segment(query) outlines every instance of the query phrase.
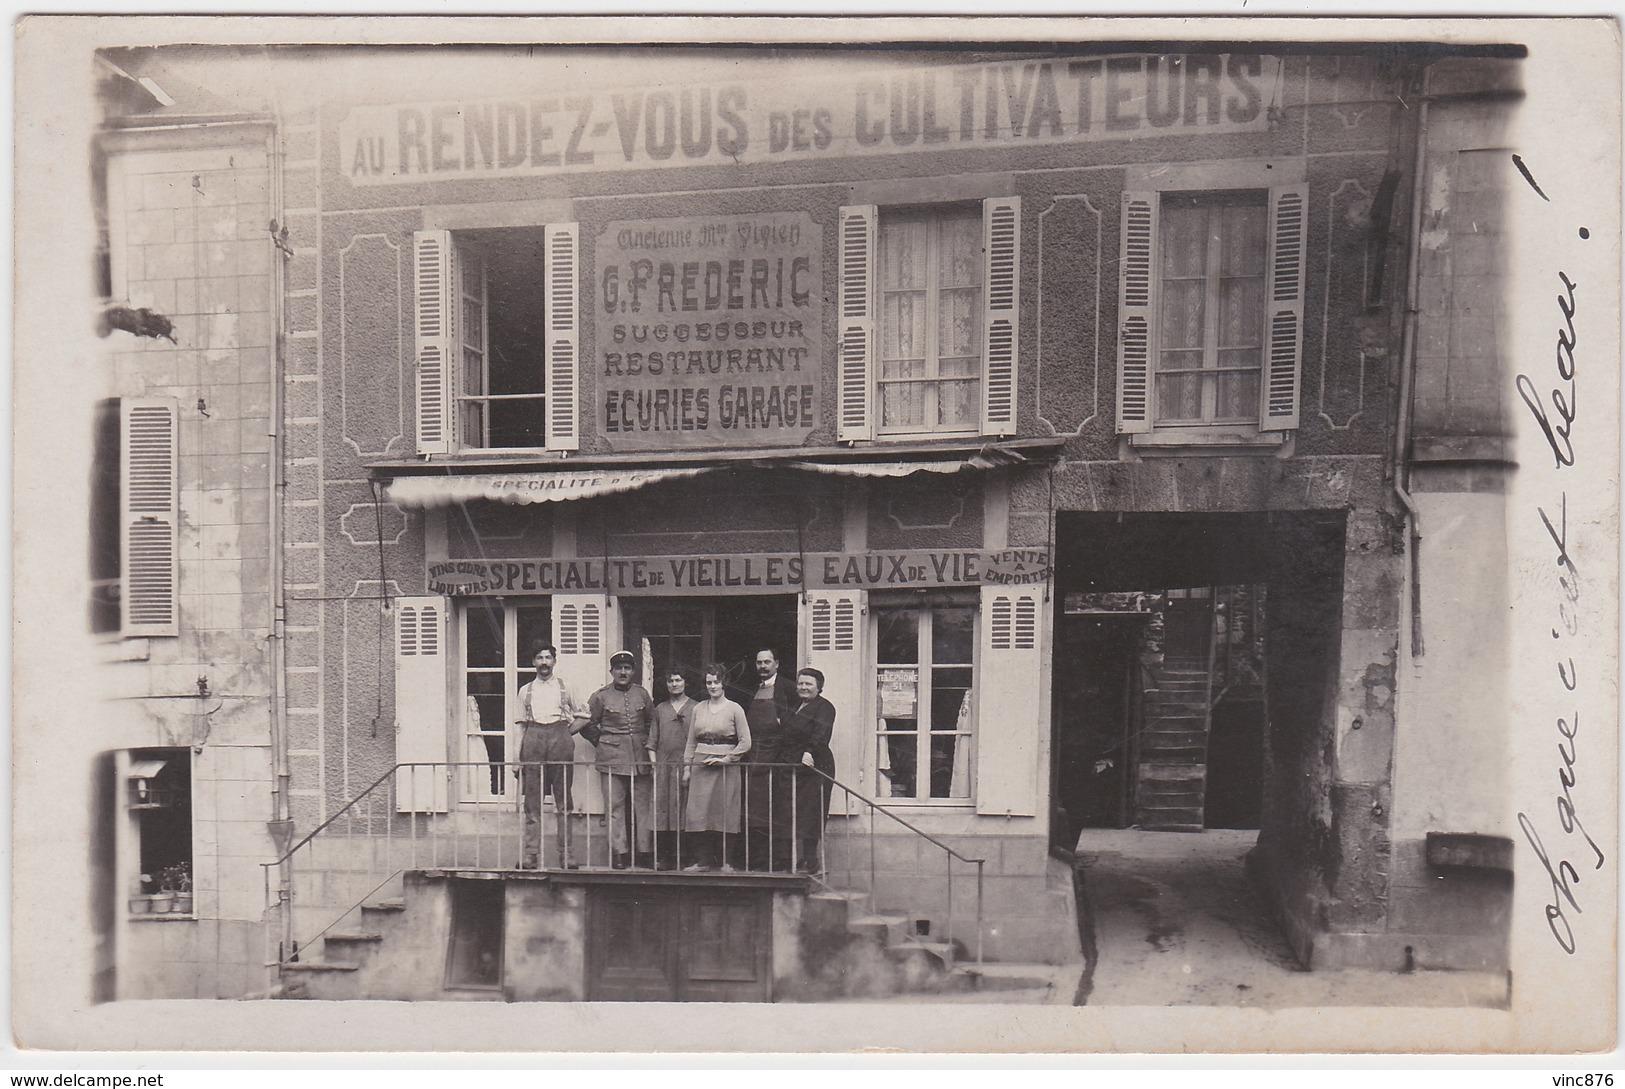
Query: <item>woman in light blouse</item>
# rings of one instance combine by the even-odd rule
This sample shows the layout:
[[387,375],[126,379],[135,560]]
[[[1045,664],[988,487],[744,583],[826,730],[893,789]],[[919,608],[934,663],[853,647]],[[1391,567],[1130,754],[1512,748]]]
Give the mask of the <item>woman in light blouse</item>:
[[684,825],[695,846],[695,860],[687,870],[732,869],[723,861],[726,834],[741,834],[743,774],[738,762],[751,746],[751,736],[744,709],[724,696],[725,666],[711,665],[705,671],[706,700],[694,708],[689,739],[685,748],[683,777],[689,786]]

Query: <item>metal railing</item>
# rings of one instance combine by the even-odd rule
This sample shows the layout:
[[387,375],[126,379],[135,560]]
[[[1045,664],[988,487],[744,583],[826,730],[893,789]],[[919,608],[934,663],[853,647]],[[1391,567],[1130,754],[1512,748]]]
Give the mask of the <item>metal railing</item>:
[[[552,762],[485,761],[404,763],[394,766],[263,869],[266,910],[278,914],[276,962],[291,960],[360,911],[408,871],[570,871],[803,873],[829,889],[868,893],[877,910],[892,909],[929,919],[941,904],[942,939],[955,943],[957,902],[974,927],[974,958],[982,962],[984,865],[835,779],[807,765],[752,762],[710,764],[698,759],[690,764],[656,763],[653,775],[600,772],[592,761]],[[955,890],[974,878],[974,908],[966,911],[971,889]],[[877,832],[877,827],[901,830],[906,836]]]

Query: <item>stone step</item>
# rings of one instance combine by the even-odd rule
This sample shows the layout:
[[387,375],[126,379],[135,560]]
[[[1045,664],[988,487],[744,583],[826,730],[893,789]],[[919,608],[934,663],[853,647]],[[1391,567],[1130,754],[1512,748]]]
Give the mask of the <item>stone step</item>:
[[928,958],[931,966],[944,972],[951,971],[955,961],[955,950],[951,943],[918,938],[908,938],[888,947],[887,952],[888,956],[898,960],[906,960],[912,958]]
[[887,947],[900,943],[906,939],[909,920],[906,916],[885,914],[871,914],[848,919],[847,930],[855,936],[869,939]]

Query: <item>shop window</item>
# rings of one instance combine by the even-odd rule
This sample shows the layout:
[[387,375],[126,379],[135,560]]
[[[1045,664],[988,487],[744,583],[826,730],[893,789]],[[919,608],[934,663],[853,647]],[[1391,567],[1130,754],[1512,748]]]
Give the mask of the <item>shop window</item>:
[[577,225],[570,223],[524,228],[417,232],[414,247],[417,359],[417,449],[420,455],[491,449],[578,449],[579,322]]
[[90,507],[90,623],[93,633],[135,636],[172,636],[177,634],[177,407],[174,400],[147,398],[102,401],[97,407],[94,426]]
[[464,684],[464,717],[458,774],[460,801],[481,802],[511,797],[515,788],[511,771],[503,767],[504,762],[518,759],[517,751],[509,754],[509,724],[521,718],[518,690],[534,678],[533,660],[536,648],[552,642],[552,611],[548,604],[472,603],[461,611]]
[[881,606],[874,609],[877,695],[876,797],[917,802],[969,802],[972,794],[971,750],[974,715],[974,661],[976,609],[971,605]]
[[193,911],[193,854],[190,750],[183,748],[134,749],[122,754],[124,796],[121,800],[131,825],[135,871],[130,878],[128,908],[132,915],[190,915]]
[[1304,284],[1305,186],[1210,192],[1129,192],[1124,194],[1120,300],[1118,430],[1142,444],[1279,443],[1282,433],[1298,427]]
[[840,271],[839,437],[842,441],[978,434],[1014,434],[1018,343],[1020,199],[1009,197],[974,202],[899,208],[858,205],[841,208]]

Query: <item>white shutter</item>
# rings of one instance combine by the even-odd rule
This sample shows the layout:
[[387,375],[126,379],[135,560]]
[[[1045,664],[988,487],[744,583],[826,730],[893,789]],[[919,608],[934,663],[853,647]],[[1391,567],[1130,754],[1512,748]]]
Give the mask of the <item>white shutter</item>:
[[[571,692],[584,708],[590,696],[608,683],[608,658],[619,646],[618,619],[607,596],[600,594],[554,594],[551,598],[553,640],[558,652],[555,672],[569,687]],[[575,803],[578,809],[590,813],[605,812],[603,789],[596,774],[589,774],[596,752],[591,744],[578,736],[575,742],[577,767],[574,782]]]
[[578,223],[557,223],[545,227],[545,334],[546,444],[548,449],[579,450],[579,415],[580,357]]
[[[830,745],[835,762],[835,778],[862,791],[867,769],[866,749],[871,735],[866,729],[866,683],[871,675],[864,667],[867,595],[866,591],[807,591],[801,606],[802,626],[801,644],[806,650],[806,664],[825,673],[824,697],[834,705],[837,715]],[[840,797],[833,797],[832,808],[840,812]]]
[[1152,429],[1152,368],[1155,352],[1155,268],[1159,195],[1152,191],[1123,193],[1119,277],[1117,429],[1118,433],[1149,433]]
[[124,636],[174,636],[178,634],[178,406],[172,398],[127,399],[121,402],[120,513],[121,559],[121,629]]
[[837,434],[838,441],[866,440],[873,437],[874,387],[877,325],[875,300],[877,209],[874,205],[842,206],[839,215],[839,297],[838,419]]
[[1020,246],[1020,197],[987,198],[983,204],[985,270],[984,355],[984,388],[981,432],[987,435],[1011,435],[1016,434],[1019,328]]
[[457,449],[457,380],[460,345],[456,334],[460,294],[456,275],[457,255],[451,232],[443,230],[417,231],[414,236],[417,445],[418,454],[448,453]]
[[402,597],[394,601],[396,674],[396,764],[430,765],[396,770],[396,805],[398,812],[446,812],[448,807],[448,616],[450,600],[439,596]]
[[1037,787],[1042,740],[1038,733],[1047,716],[1040,714],[1042,656],[1044,652],[1045,611],[1042,587],[1020,588],[984,585],[981,591],[980,653],[976,678],[978,716],[975,729],[977,761],[976,804],[980,814],[1032,816],[1038,813],[1039,795]]
[[1273,188],[1270,193],[1267,332],[1263,382],[1261,386],[1260,431],[1295,430],[1299,425],[1299,396],[1305,296],[1305,252],[1307,221],[1307,185],[1301,184]]

